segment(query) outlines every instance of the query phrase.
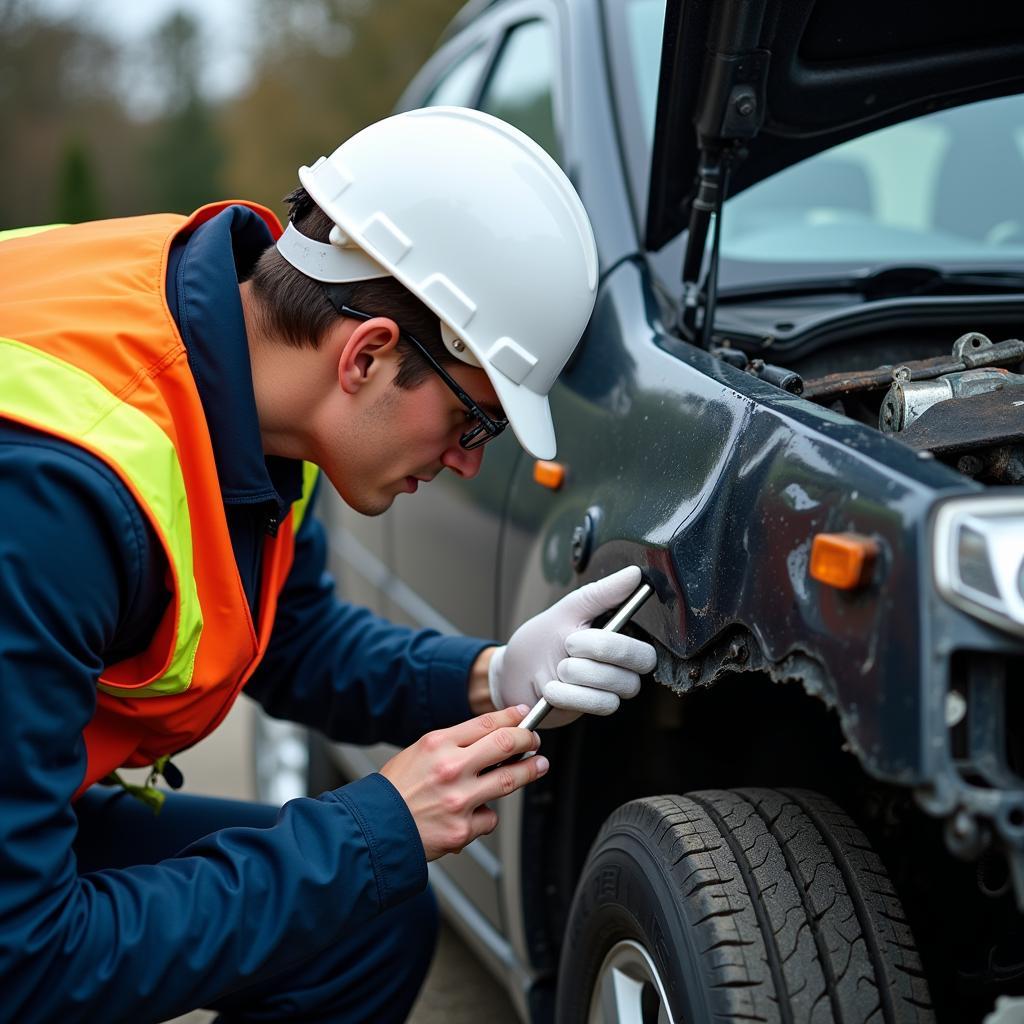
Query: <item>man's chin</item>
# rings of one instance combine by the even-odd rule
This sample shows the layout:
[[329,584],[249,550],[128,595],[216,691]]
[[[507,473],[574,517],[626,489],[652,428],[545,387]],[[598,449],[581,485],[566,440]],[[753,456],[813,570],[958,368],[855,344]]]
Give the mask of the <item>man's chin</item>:
[[382,489],[371,493],[353,493],[348,487],[340,486],[331,479],[332,485],[345,504],[354,511],[365,516],[372,517],[381,515],[391,507],[397,495]]
[[363,497],[356,499],[348,500],[342,495],[348,505],[355,511],[365,516],[372,517],[379,516],[388,510],[394,502],[396,495],[376,495],[372,498]]

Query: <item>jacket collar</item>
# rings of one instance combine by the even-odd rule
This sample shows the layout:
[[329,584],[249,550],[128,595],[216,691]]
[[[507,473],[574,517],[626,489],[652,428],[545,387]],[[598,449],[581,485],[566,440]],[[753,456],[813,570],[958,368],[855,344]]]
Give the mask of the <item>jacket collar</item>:
[[183,340],[209,428],[223,498],[226,505],[273,503],[278,518],[282,518],[302,492],[302,469],[300,461],[264,455],[252,383],[251,366],[238,283],[249,276],[260,254],[274,242],[265,224],[254,212],[243,206],[231,206],[185,237],[176,238],[171,250],[167,278],[167,300]]

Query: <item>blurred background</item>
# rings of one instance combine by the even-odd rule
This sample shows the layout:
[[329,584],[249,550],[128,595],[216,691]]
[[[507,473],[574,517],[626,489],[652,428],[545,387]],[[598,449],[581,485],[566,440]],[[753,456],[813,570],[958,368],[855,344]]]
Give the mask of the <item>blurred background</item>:
[[388,113],[405,85],[432,49],[462,0],[175,0],[0,0],[0,228],[170,211],[188,213],[204,203],[225,198],[246,198],[282,211],[281,198],[295,186],[297,168],[331,152],[347,136]]

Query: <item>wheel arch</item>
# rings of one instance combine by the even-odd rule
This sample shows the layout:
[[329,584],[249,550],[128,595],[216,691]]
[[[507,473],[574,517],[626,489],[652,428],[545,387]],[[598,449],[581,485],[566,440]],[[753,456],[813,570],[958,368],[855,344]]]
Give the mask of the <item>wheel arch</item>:
[[764,671],[721,672],[710,685],[694,687],[682,695],[648,677],[639,696],[608,718],[587,717],[563,729],[544,731],[541,745],[554,767],[542,784],[528,787],[524,804],[521,869],[524,926],[531,959],[544,977],[556,970],[572,896],[584,861],[605,820],[621,805],[636,798],[695,790],[747,786],[803,786],[821,791],[843,806],[857,802],[852,795],[870,781],[846,746],[835,711],[808,693],[799,681],[776,682]]

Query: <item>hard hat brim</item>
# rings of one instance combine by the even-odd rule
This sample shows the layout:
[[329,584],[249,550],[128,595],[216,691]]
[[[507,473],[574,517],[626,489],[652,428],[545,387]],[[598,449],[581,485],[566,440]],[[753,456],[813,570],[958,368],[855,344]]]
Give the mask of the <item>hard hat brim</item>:
[[501,403],[510,426],[521,445],[534,458],[548,460],[554,458],[556,451],[556,437],[548,398],[511,381],[500,372],[491,368],[485,362],[484,367]]

